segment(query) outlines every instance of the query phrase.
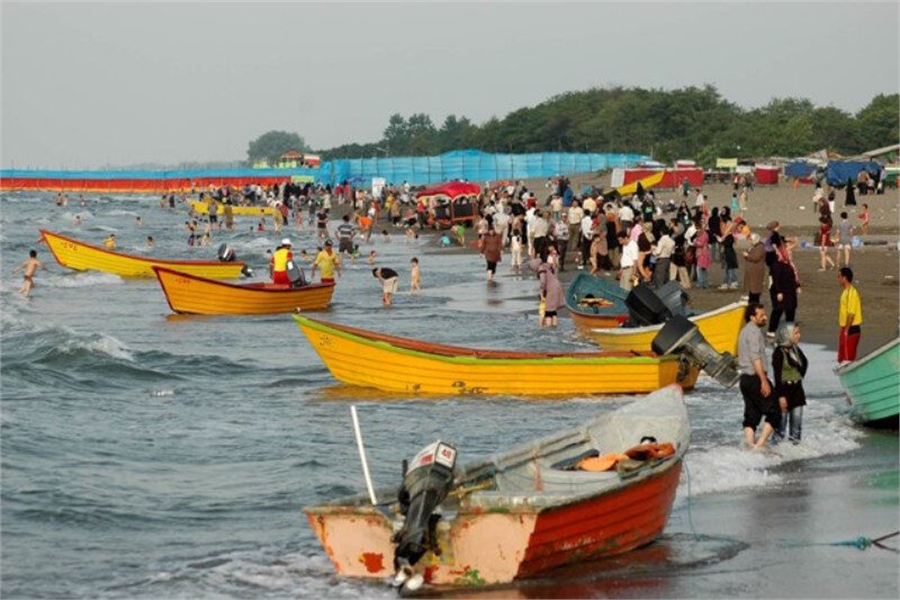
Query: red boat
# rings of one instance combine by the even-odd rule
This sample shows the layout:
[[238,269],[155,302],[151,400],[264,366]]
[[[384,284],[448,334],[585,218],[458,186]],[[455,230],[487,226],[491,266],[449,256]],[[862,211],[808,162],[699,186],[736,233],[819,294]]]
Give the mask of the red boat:
[[[341,576],[382,579],[394,575],[398,585],[415,580],[437,586],[470,586],[504,583],[541,574],[558,566],[624,553],[652,542],[664,529],[675,498],[683,457],[690,443],[690,426],[680,387],[675,384],[576,427],[456,470],[456,448],[438,441],[415,457],[402,485],[305,508],[308,520]],[[420,475],[425,467],[437,469],[439,477],[429,479]]]

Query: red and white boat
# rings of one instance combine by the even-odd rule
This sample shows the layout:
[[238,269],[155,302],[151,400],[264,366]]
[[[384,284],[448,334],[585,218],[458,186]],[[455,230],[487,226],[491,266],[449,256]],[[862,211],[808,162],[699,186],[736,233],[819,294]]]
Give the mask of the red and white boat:
[[366,493],[303,509],[340,576],[383,579],[394,575],[397,586],[414,581],[439,586],[474,586],[505,583],[542,574],[563,565],[624,553],[653,542],[664,530],[674,501],[683,458],[690,442],[690,426],[680,387],[674,384],[573,428],[458,469],[454,466],[457,449],[440,441],[420,452],[411,465],[401,486],[374,491],[375,505]]

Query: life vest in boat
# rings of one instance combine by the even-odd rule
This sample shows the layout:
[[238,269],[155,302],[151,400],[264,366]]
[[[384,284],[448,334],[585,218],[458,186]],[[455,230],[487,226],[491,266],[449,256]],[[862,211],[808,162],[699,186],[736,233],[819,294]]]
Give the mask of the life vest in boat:
[[668,442],[658,443],[644,443],[629,449],[625,453],[626,457],[636,460],[645,461],[662,459],[671,456],[675,453],[675,448],[673,444]]

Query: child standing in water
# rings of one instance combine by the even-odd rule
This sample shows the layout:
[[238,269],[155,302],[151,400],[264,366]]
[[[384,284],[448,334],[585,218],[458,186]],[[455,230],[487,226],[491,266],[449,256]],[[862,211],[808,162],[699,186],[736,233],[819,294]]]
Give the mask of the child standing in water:
[[775,383],[774,392],[778,400],[782,414],[780,430],[777,432],[780,438],[784,438],[786,424],[789,420],[789,430],[788,439],[795,444],[800,442],[802,431],[802,415],[806,400],[802,381],[808,367],[808,361],[798,344],[801,336],[800,326],[796,323],[785,322],[780,325],[776,334],[776,346],[773,352],[772,361]]
[[420,271],[418,258],[414,257],[410,259],[411,267],[411,272],[410,293],[414,293],[420,290]]

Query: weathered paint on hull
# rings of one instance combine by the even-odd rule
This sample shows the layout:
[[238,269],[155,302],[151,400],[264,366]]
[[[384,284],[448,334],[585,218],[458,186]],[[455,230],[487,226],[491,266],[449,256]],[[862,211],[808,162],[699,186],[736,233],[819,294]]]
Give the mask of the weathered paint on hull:
[[[527,395],[616,394],[647,393],[677,382],[681,366],[678,356],[637,356],[608,358],[599,353],[576,358],[564,357],[505,360],[482,359],[471,356],[444,356],[398,349],[384,342],[365,340],[331,328],[325,324],[294,316],[300,328],[335,378],[348,384],[407,394],[473,395],[496,394]],[[698,372],[691,367],[681,385],[686,389],[694,386]]]
[[570,315],[575,325],[583,331],[588,331],[595,328],[619,328],[630,317],[626,314],[614,315],[587,315],[570,309]]
[[897,417],[900,410],[900,339],[896,339],[860,359],[841,367],[836,371],[843,386],[860,417],[866,422],[873,422]]
[[235,279],[240,277],[244,266],[244,262],[196,261],[184,261],[159,259],[129,255],[112,251],[44,230],[40,230],[42,235],[54,257],[61,266],[78,270],[93,270],[111,273],[124,277],[155,277],[153,266],[167,267],[191,274],[212,279]]
[[[746,309],[746,303],[735,303],[721,309],[692,317],[689,319],[698,326],[700,332],[717,352],[728,352],[736,356],[737,352],[737,342]],[[609,329],[600,329],[606,326],[597,326],[583,331],[598,343],[603,350],[612,351],[650,351],[652,341],[662,328],[662,324],[648,327]]]
[[302,310],[322,310],[329,306],[334,290],[334,284],[313,284],[299,288],[269,284],[233,284],[202,278],[163,268],[155,268],[156,275],[171,309],[177,313],[213,315],[252,315],[286,313]]
[[[542,510],[525,507],[499,512],[461,510],[451,522],[438,527],[438,541],[442,555],[426,554],[417,565],[428,583],[435,585],[466,586],[504,583],[537,575],[556,567],[589,559],[620,554],[650,543],[662,533],[674,502],[681,466],[680,461],[634,485],[580,502]],[[307,519],[329,555],[338,574],[349,577],[383,578],[393,575],[392,525],[389,519],[373,507],[335,507],[307,509]]]

